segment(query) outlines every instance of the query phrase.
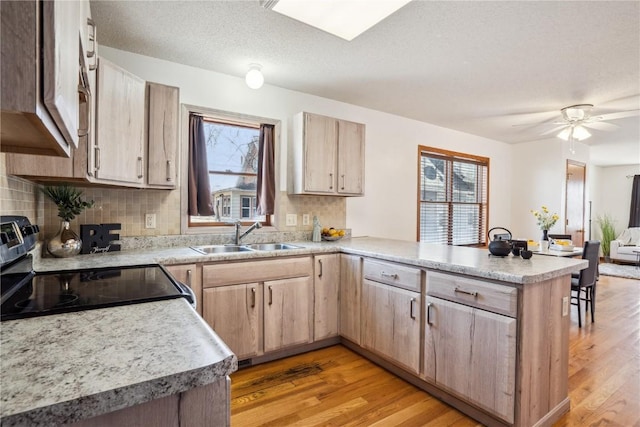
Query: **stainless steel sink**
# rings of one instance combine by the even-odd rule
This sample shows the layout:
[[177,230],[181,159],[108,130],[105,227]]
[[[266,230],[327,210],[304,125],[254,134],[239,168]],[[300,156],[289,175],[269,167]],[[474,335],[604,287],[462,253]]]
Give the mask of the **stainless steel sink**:
[[190,247],[192,249],[203,254],[226,253],[242,252],[251,251],[251,249],[245,246],[235,245],[209,245],[205,246]]
[[250,244],[244,245],[252,250],[266,251],[283,250],[300,249],[301,247],[289,244],[281,243],[263,243],[259,244]]

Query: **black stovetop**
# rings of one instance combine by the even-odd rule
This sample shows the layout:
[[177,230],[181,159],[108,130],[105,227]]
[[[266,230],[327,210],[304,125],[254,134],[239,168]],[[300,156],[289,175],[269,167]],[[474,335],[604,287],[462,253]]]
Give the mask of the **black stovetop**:
[[192,296],[185,286],[175,281],[165,269],[158,264],[127,267],[99,268],[39,273],[35,273],[29,268],[31,260],[26,258],[2,272],[2,283],[1,320],[8,320],[130,304],[184,297],[193,303]]

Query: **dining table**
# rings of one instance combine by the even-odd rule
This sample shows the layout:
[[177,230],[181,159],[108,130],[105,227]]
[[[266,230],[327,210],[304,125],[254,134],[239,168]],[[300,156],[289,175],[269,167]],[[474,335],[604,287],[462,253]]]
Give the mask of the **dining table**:
[[540,250],[541,249],[536,250],[532,250],[533,254],[536,255],[552,256],[561,257],[581,257],[583,252],[583,247],[576,247],[571,251],[564,251],[552,249]]

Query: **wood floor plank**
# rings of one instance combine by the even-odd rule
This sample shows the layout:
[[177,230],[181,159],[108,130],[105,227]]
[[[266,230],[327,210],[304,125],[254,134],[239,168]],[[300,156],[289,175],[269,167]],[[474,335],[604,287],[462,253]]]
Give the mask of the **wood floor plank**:
[[[338,345],[264,364],[242,369],[232,375],[232,427],[269,426],[377,427],[450,426],[463,427],[481,425],[463,414],[344,347]],[[578,328],[575,307],[571,307],[569,379],[570,411],[556,423],[554,427],[606,426],[611,427],[640,427],[640,320],[640,280],[624,279],[601,276],[597,287],[596,322],[592,324],[590,317]]]
[[357,397],[348,401],[319,412],[314,413],[307,417],[304,417],[304,413],[299,415],[304,418],[292,425],[294,427],[304,427],[325,426],[329,425],[331,420],[344,413],[350,412],[357,408],[367,405],[367,401],[361,397]]

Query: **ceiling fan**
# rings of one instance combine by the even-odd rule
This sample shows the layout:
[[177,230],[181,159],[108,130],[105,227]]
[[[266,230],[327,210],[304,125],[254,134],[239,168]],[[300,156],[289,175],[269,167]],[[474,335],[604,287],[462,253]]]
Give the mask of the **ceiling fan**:
[[[540,126],[554,125],[540,134],[542,136],[556,133],[557,137],[570,142],[570,147],[573,147],[573,141],[581,141],[592,136],[588,129],[593,129],[603,131],[612,131],[618,129],[619,126],[608,121],[620,119],[635,116],[640,114],[640,109],[627,110],[597,115],[593,114],[594,104],[581,104],[571,105],[560,109],[560,116],[537,124]],[[527,124],[517,124],[512,126],[531,126],[531,123]]]
[[593,104],[577,104],[561,108],[561,118],[550,123],[557,126],[542,133],[541,135],[545,135],[561,131],[556,135],[565,141],[574,140],[580,141],[589,138],[592,134],[586,129],[588,128],[605,131],[611,131],[620,127],[616,125],[605,121],[612,120],[638,115],[640,110],[631,110],[612,113],[596,116],[592,115]]

